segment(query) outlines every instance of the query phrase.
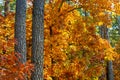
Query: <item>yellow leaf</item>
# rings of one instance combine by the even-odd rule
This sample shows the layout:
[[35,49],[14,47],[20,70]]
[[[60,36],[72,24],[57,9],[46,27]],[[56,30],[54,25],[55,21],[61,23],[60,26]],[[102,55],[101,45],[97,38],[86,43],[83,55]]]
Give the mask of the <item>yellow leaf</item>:
[[103,24],[103,22],[101,20],[99,23],[98,21],[98,26],[104,25]]
[[100,12],[99,15],[100,16],[104,16],[106,14],[104,12]]
[[107,28],[111,28],[113,26],[111,25],[107,25]]
[[98,80],[98,77],[94,77],[93,80]]

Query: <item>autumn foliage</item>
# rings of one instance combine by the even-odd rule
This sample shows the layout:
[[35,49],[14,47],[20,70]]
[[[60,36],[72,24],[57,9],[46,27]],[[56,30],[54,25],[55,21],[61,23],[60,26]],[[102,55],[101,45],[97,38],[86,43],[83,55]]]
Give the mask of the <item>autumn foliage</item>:
[[[113,12],[120,13],[116,10],[118,10],[118,5],[116,0],[109,1],[107,0],[92,0],[94,1],[78,0],[79,4],[78,5],[76,1],[71,1],[71,3],[60,0],[53,0],[53,2],[48,3],[47,2],[45,6],[44,23],[44,37],[45,35],[44,42],[44,79],[47,80],[80,80],[96,80],[100,79],[105,80],[106,68],[106,61],[109,60],[114,60],[115,64],[113,65],[118,68],[116,64],[120,63],[120,62],[116,61],[115,58],[120,59],[119,56],[110,45],[108,41],[104,39],[103,39],[97,34],[96,33],[96,26],[100,26],[104,24],[105,25],[109,27],[111,24],[112,19],[110,17],[110,13],[108,13],[114,9],[110,6],[114,3],[115,8]],[[16,57],[16,55],[21,56],[17,54],[18,53],[14,53],[14,45],[15,41],[13,37],[14,37],[14,14],[12,13],[5,17],[0,16],[0,38],[1,42],[0,51],[0,73],[3,73],[0,75],[0,79],[8,80],[18,79],[23,80],[25,74],[26,74],[30,75],[30,71],[29,71],[33,66],[28,62],[22,65]],[[26,22],[27,28],[27,59],[30,60],[31,56],[31,35],[32,17],[31,19],[32,13],[32,7],[27,10],[27,18]],[[118,70],[115,69],[115,80],[119,80],[119,74]],[[104,2],[105,3],[107,4],[103,6]]]
[[[63,2],[59,0],[53,3],[46,4],[45,9],[45,47],[44,66],[45,66],[44,71],[45,79],[50,80],[50,79],[67,80],[75,80],[79,79],[86,80],[84,79],[91,80],[97,78],[101,78],[102,74],[106,74],[106,60],[113,60],[117,53],[113,51],[112,47],[110,45],[107,40],[102,39],[97,35],[96,34],[96,28],[97,24],[99,26],[103,24],[108,25],[110,25],[111,19],[109,18],[109,14],[106,14],[104,13],[105,11],[99,7],[94,8],[90,8],[91,5],[93,5],[92,3],[96,4],[100,6],[104,2],[99,3],[91,2],[91,4],[89,4],[89,1],[85,4],[80,5],[72,6],[65,2],[61,3]],[[104,6],[104,8],[109,9],[107,6]],[[79,3],[85,3],[84,1],[82,2],[82,1]],[[82,7],[82,9],[79,9],[77,8]],[[101,79],[105,80],[105,77]],[[98,8],[100,8],[99,10],[98,12]],[[86,6],[87,4],[87,8]]]
[[14,45],[16,42],[16,40],[14,38],[14,13],[10,13],[7,17],[0,16],[0,21],[1,19],[0,25],[1,23],[0,28],[0,43],[1,41],[0,46],[0,80],[24,80],[26,75],[27,79],[30,79],[31,72],[33,68],[33,66],[30,62],[30,60],[29,60],[25,63],[24,64],[19,61],[19,58],[22,56],[18,53],[15,53],[14,50]]

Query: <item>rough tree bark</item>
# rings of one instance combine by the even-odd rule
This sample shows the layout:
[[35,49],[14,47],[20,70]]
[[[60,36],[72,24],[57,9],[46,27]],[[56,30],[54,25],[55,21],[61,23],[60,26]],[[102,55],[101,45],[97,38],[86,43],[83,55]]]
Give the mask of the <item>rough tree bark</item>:
[[[107,61],[107,66],[106,70],[107,72],[106,77],[107,75],[107,80],[114,80],[113,67],[112,61]],[[109,42],[109,39],[108,28],[104,26],[101,26],[100,29],[100,34],[103,39],[107,39]]]
[[22,63],[25,63],[26,61],[26,21],[25,23],[26,17],[26,0],[16,0],[16,7],[15,22],[15,37],[16,41],[15,48],[15,52],[20,53],[20,56],[22,57],[19,58]]
[[34,65],[34,71],[32,73],[31,80],[43,80],[43,56],[44,50],[43,52],[44,46],[44,0],[34,0],[33,3],[33,12],[32,27],[32,62]]

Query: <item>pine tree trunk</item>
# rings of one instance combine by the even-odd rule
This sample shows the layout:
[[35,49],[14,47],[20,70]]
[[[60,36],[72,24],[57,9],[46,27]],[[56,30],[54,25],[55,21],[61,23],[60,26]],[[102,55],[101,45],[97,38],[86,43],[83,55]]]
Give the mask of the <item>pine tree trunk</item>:
[[[112,61],[107,61],[107,66],[106,70],[107,72],[106,77],[107,75],[107,80],[114,80],[113,68],[112,64],[113,66]],[[109,39],[108,28],[104,26],[101,26],[100,29],[100,34],[103,39],[107,39],[109,42]]]
[[32,73],[31,80],[43,80],[43,56],[44,50],[43,52],[44,48],[44,0],[34,0],[33,3],[33,19],[32,23],[33,21],[32,28],[32,62],[34,65],[34,71]]
[[25,63],[26,61],[26,21],[25,23],[26,17],[26,0],[16,0],[16,7],[15,22],[15,41],[16,39],[15,48],[15,52],[20,53],[20,58],[19,58],[22,63]]

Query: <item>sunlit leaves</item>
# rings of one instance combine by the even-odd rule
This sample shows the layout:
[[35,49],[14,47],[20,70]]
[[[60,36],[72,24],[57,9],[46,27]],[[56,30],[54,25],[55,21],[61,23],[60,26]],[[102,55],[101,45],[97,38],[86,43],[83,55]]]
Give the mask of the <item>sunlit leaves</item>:
[[[111,6],[113,2],[105,0],[107,1],[106,2],[107,6],[102,4],[106,1],[96,1],[98,0],[90,1],[78,1],[82,4],[76,5],[78,6],[73,6],[75,1],[74,0],[72,5],[70,5],[68,1],[68,3],[63,2],[63,3],[59,0],[49,4],[46,4],[45,9],[45,60],[48,56],[49,59],[46,61],[44,71],[46,71],[45,74],[46,72],[45,78],[64,79],[68,78],[67,76],[73,76],[68,79],[70,80],[75,79],[92,79],[97,80],[100,75],[105,72],[105,62],[104,58],[109,60],[113,59],[114,55],[114,51],[106,40],[102,39],[97,35],[96,36],[95,31],[96,31],[95,26],[107,25],[105,26],[111,25],[110,11],[112,10]],[[78,8],[82,8],[83,13],[80,12],[76,10]],[[50,65],[46,64],[49,63]],[[84,14],[88,13],[87,14],[87,15]],[[83,73],[87,72],[86,73],[86,74]],[[49,56],[46,55],[51,55]],[[62,64],[60,65],[57,64]],[[46,73],[49,72],[48,74]]]
[[11,80],[15,79],[13,80],[18,80],[18,79],[22,80],[26,77],[24,76],[27,75],[27,78],[30,79],[31,71],[33,69],[33,65],[29,62],[31,61],[28,61],[24,64],[23,64],[19,61],[19,57],[20,57],[19,53],[14,53],[14,44],[18,42],[14,39],[14,14],[15,13],[10,13],[5,17],[1,16],[0,18],[1,20],[0,25],[1,23],[0,28],[0,43],[1,41],[0,46],[0,74],[1,72],[0,77],[0,79],[3,80],[7,80],[7,79]]

